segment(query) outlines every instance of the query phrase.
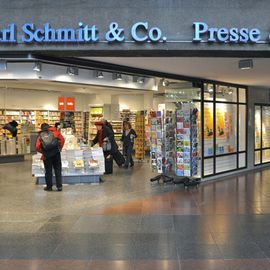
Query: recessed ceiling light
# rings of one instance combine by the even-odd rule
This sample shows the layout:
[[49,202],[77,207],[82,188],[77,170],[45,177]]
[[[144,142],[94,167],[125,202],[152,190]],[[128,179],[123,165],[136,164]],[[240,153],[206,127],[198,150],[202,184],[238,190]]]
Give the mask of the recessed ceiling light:
[[39,62],[35,62],[33,67],[33,71],[35,71],[40,72],[41,70],[41,63]]
[[138,76],[137,81],[139,84],[143,84],[145,82],[145,78],[143,77],[139,77]]
[[67,74],[71,76],[78,75],[79,71],[78,72],[78,68],[74,67],[71,67],[71,66],[67,68]]
[[95,70],[94,72],[94,76],[97,78],[101,79],[104,78],[103,72],[98,70]]
[[122,75],[123,74],[117,73],[113,73],[113,79],[118,81],[122,81],[123,80]]

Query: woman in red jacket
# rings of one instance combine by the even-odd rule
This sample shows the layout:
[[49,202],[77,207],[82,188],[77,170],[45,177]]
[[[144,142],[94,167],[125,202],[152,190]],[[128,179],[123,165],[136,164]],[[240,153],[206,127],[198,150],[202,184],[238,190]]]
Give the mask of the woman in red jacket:
[[46,187],[43,189],[46,191],[52,191],[52,185],[53,187],[52,178],[53,176],[52,169],[54,169],[56,181],[57,190],[62,192],[62,172],[61,155],[60,153],[64,145],[65,140],[61,133],[54,127],[50,127],[46,122],[41,125],[41,131],[37,139],[36,144],[36,150],[42,154],[42,159],[44,163],[45,173]]

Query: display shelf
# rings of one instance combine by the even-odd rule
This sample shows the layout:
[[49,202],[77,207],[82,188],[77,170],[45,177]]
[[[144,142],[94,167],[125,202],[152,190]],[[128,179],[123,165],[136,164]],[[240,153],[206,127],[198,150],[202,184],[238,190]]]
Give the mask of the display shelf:
[[76,132],[76,136],[78,137],[82,137],[83,135],[83,116],[82,112],[75,112],[74,115],[75,126]]
[[92,106],[90,107],[89,122],[89,131],[88,140],[91,141],[94,139],[97,133],[97,128],[96,130],[95,122],[102,120],[104,116],[103,113],[103,106]]
[[89,117],[90,113],[88,112],[84,112],[84,116],[83,120],[84,124],[84,138],[87,142],[88,141],[89,131]]
[[198,123],[197,124],[198,115],[198,111],[196,107],[191,103],[182,103],[180,108],[176,109],[176,134],[175,138],[176,144],[176,175],[179,176],[188,176],[186,177],[195,176],[198,174],[198,133],[197,129]]
[[[102,148],[98,147],[99,148],[94,148],[74,149],[64,150],[61,152],[62,168],[63,182],[76,183],[99,182],[99,176],[103,175],[105,171],[104,157]],[[44,184],[44,174],[45,174],[43,162],[41,160],[41,154],[37,154],[32,157],[32,173],[37,179],[39,184]]]
[[40,129],[41,124],[44,123],[48,123],[49,121],[49,111],[41,111],[37,110],[36,113],[36,121],[35,125],[37,129]]
[[0,125],[4,125],[6,123],[5,120],[5,115],[4,110],[1,110],[0,108]]
[[52,126],[56,125],[55,124],[55,123],[60,122],[60,118],[61,112],[59,111],[49,111],[48,124]]
[[[21,119],[20,110],[6,110],[5,113],[5,123],[6,123],[10,122],[14,120],[18,123],[17,130],[17,136],[21,136],[22,133],[21,128]],[[12,138],[12,137],[11,133],[8,132],[6,133],[8,138]]]
[[122,110],[120,113],[121,120],[124,121],[129,121],[134,129],[135,125],[135,122],[137,111],[135,110]]
[[135,140],[135,158],[140,160],[144,159],[145,155],[145,111],[141,111],[137,112],[135,120],[135,129],[137,136],[137,137]]
[[123,129],[123,122],[120,120],[109,120],[109,122],[112,126],[114,133],[115,140],[120,150],[122,149],[122,143],[121,141]]

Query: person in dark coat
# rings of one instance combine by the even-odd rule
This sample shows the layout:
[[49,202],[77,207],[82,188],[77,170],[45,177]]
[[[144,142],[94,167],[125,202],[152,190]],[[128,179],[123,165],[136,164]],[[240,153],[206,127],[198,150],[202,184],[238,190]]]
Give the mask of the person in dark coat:
[[118,150],[117,145],[114,138],[114,134],[112,130],[109,127],[105,126],[103,122],[96,122],[95,124],[98,130],[96,135],[94,139],[91,144],[91,146],[93,146],[98,143],[100,147],[104,148],[103,149],[105,166],[105,174],[111,174],[113,171],[113,159],[112,157],[115,152],[116,154],[117,148]]
[[122,140],[123,144],[123,153],[126,158],[124,168],[128,168],[129,166],[132,167],[134,166],[134,162],[132,156],[133,149],[134,145],[134,140],[137,136],[135,130],[134,130],[129,122],[125,121],[123,127],[124,125],[124,128],[121,140]]
[[110,128],[114,135],[114,131],[112,125],[107,121],[109,120],[103,119],[103,125],[109,128]]
[[98,131],[93,141],[92,142],[91,146],[93,146],[98,143],[100,147],[103,147],[105,145],[103,144],[110,143],[111,145],[111,149],[109,150],[104,150],[104,148],[103,148],[104,154],[105,156],[115,153],[117,150],[117,145],[115,141],[113,132],[109,127],[105,126],[103,122],[96,122],[95,124],[96,126]]
[[13,138],[17,137],[17,133],[18,131],[17,126],[18,128],[18,123],[14,120],[10,122],[3,127],[3,129],[5,129],[9,131],[12,135]]

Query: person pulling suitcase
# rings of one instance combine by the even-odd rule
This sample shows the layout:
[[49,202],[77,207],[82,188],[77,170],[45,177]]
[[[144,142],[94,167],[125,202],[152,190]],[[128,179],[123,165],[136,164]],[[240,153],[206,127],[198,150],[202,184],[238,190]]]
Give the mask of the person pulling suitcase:
[[100,121],[101,122],[95,122],[95,124],[97,128],[97,133],[91,145],[92,147],[98,143],[100,147],[102,147],[104,155],[105,169],[105,174],[112,174],[113,172],[113,162],[112,153],[115,153],[116,149],[114,138],[112,130],[108,127],[104,125],[104,123]]
[[120,168],[125,164],[125,159],[121,152],[119,151],[118,146],[115,141],[114,135],[114,131],[112,125],[105,119],[103,119],[103,125],[107,127],[112,131],[113,135],[113,141],[115,144],[115,151],[111,152],[112,156],[113,159]]

